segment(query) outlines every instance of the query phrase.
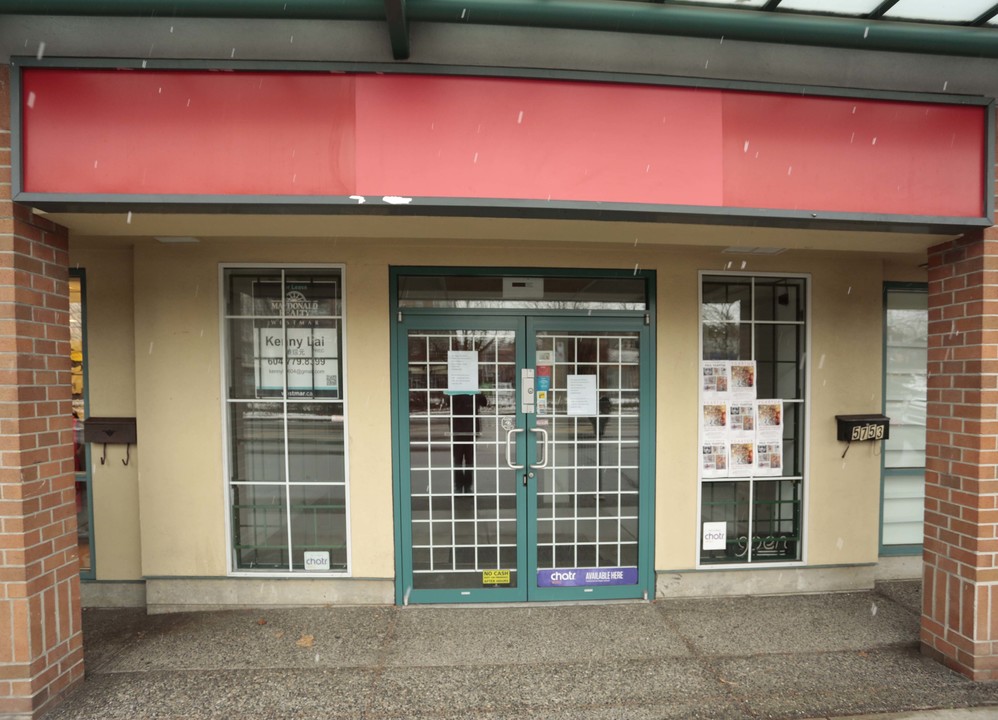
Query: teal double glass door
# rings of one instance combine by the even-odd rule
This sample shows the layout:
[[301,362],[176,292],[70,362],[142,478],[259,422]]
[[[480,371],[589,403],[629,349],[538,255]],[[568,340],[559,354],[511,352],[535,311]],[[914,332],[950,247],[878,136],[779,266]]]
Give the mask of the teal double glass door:
[[398,539],[400,555],[399,594],[403,602],[463,602],[646,597],[654,585],[650,557],[651,395],[647,329],[640,318],[409,314],[398,323],[395,409],[400,520]]

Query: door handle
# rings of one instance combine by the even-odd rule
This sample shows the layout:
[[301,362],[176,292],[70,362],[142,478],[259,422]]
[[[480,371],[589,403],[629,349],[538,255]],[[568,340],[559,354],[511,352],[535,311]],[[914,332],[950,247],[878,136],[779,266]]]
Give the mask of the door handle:
[[542,428],[538,428],[531,428],[531,432],[540,434],[542,436],[539,440],[540,446],[544,448],[543,457],[538,463],[531,466],[533,468],[538,469],[547,467],[548,461],[548,434],[546,430]]
[[512,469],[517,470],[524,469],[524,465],[519,465],[515,464],[511,456],[511,450],[513,446],[513,437],[515,434],[524,432],[522,428],[514,428],[507,431],[506,446],[506,457],[507,465]]

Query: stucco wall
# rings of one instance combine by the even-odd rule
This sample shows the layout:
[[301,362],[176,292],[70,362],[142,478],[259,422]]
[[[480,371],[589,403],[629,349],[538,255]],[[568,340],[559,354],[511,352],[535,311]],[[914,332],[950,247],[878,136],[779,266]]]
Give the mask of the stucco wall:
[[[859,254],[790,252],[773,256],[725,255],[711,248],[689,249],[651,245],[504,241],[239,238],[203,239],[197,244],[163,244],[151,239],[135,240],[133,248],[101,249],[100,241],[79,241],[73,260],[87,266],[91,331],[91,385],[94,413],[128,414],[133,401],[138,415],[141,461],[136,494],[112,498],[101,488],[102,474],[95,476],[98,536],[128,539],[121,557],[100,555],[99,564],[115,577],[224,576],[227,571],[220,364],[219,263],[329,263],[345,265],[346,353],[352,573],[354,577],[391,578],[394,573],[389,334],[389,265],[602,267],[651,269],[657,271],[657,463],[655,564],[658,569],[687,569],[695,567],[697,535],[698,272],[728,270],[811,274],[810,447],[806,552],[809,564],[871,563],[877,561],[879,447],[873,444],[854,445],[842,460],[843,445],[835,441],[835,414],[879,411],[881,404],[881,297],[884,263]],[[106,348],[127,344],[134,327],[134,373],[127,352],[110,361]],[[129,305],[132,251],[134,255],[134,324]],[[142,567],[133,558],[139,546]]]
[[[86,280],[87,372],[90,417],[136,417],[136,406],[133,301],[133,249],[127,244],[93,244],[81,247],[71,242],[70,267],[83,268]],[[128,466],[123,464],[126,454],[124,446],[108,445],[106,464],[100,463],[104,447],[95,444],[90,447],[92,463],[92,493],[94,524],[92,536],[95,570],[97,580],[129,580],[141,577],[139,510],[139,483],[140,451],[153,445],[156,439],[138,422],[138,444],[131,447]]]

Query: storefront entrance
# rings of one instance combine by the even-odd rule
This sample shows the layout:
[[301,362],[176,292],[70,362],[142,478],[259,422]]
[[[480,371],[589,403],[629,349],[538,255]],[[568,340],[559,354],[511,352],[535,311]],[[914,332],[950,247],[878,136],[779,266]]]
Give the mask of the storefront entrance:
[[[458,301],[469,308],[416,306],[398,308],[396,343],[396,461],[398,480],[400,593],[402,602],[459,602],[633,598],[645,597],[653,586],[650,551],[653,414],[651,332],[645,300],[648,277],[631,281],[635,302],[622,302],[591,286],[592,296],[566,301],[544,296],[545,278],[534,278],[533,299],[510,295],[508,277],[505,298],[491,298],[488,290]],[[456,285],[460,279],[435,277]]]

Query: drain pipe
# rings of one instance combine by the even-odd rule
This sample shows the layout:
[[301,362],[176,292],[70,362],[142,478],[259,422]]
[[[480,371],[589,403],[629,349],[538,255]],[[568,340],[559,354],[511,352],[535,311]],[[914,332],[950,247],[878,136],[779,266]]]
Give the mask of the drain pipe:
[[163,0],[1,0],[0,14],[99,16],[362,20],[387,21],[396,59],[406,59],[409,53],[408,22],[460,23],[536,27],[697,37],[775,43],[986,58],[998,58],[998,29],[876,19],[849,18],[774,11],[749,10],[614,0]]

